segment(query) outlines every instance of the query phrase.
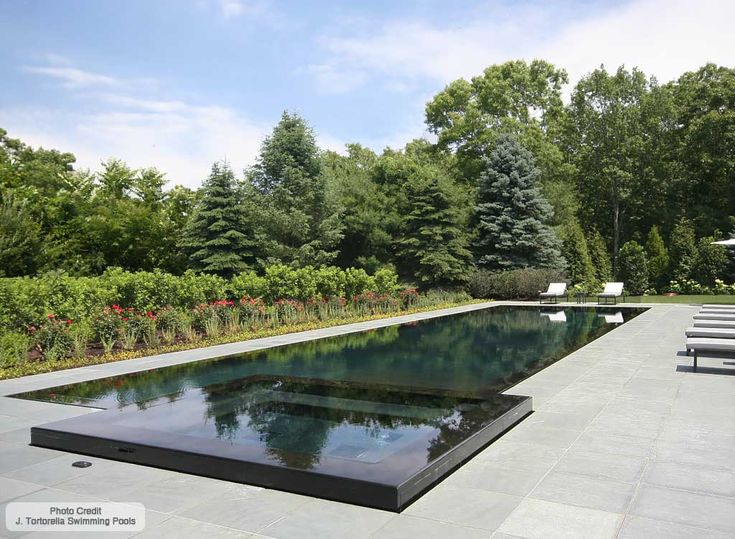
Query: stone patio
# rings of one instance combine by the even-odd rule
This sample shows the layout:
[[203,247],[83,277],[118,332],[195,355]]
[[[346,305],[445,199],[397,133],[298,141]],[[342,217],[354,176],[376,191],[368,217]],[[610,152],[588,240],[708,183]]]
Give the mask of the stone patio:
[[[82,470],[69,466],[79,456],[28,446],[30,426],[94,411],[84,408],[6,398],[13,393],[304,340],[436,316],[441,313],[414,315],[172,354],[27,377],[0,382],[0,501],[3,507],[2,535],[21,536],[4,529],[4,508],[8,501],[122,501],[143,503],[147,509],[147,529],[134,537],[321,537],[466,537],[470,538],[637,537],[734,537],[735,529],[735,360],[700,358],[700,372],[691,372],[691,359],[683,355],[684,331],[697,308],[679,305],[658,305],[514,387],[509,393],[533,396],[537,411],[400,514],[381,511],[287,493],[85,456],[94,466]],[[449,313],[488,307],[489,303],[443,311]],[[132,535],[105,533],[103,537]]]

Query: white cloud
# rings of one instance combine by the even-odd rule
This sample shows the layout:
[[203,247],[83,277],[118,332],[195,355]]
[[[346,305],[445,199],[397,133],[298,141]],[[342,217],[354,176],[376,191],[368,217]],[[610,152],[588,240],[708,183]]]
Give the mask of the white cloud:
[[28,72],[40,75],[52,77],[61,81],[64,86],[68,88],[81,88],[95,86],[114,86],[120,83],[117,79],[72,67],[50,66],[28,66],[23,68]]
[[220,8],[224,17],[229,18],[237,17],[245,13],[245,4],[240,0],[220,0]]
[[26,108],[0,109],[0,123],[11,135],[32,145],[69,151],[77,155],[77,167],[97,170],[101,161],[112,156],[121,158],[134,168],[155,166],[165,173],[170,181],[196,187],[207,175],[213,161],[228,158],[236,172],[253,163],[263,138],[271,128],[249,120],[231,108],[164,98],[145,94],[146,87],[137,84],[138,80],[129,80],[88,72],[69,65],[65,67],[50,65],[32,68],[31,72],[59,81],[71,97],[84,99],[85,107],[72,111],[62,108]]
[[[622,64],[630,67],[637,66],[662,80],[668,80],[710,61],[731,66],[735,49],[735,34],[732,30],[732,22],[735,18],[735,2],[728,0],[640,0],[578,17],[572,23],[555,13],[553,6],[537,4],[534,10],[499,12],[474,17],[461,26],[438,25],[408,20],[386,21],[376,29],[345,36],[323,36],[320,42],[328,54],[326,65],[332,78],[338,79],[341,72],[361,72],[367,81],[371,76],[411,79],[427,79],[441,83],[478,74],[488,65],[516,58],[543,58],[567,69],[573,82],[602,63],[613,69]],[[550,24],[559,29],[551,32]]]

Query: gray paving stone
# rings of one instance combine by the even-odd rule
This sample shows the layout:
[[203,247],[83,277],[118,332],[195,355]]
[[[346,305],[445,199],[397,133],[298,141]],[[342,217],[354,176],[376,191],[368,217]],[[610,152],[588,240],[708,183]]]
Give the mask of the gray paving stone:
[[473,460],[463,466],[441,484],[450,486],[485,490],[517,496],[524,496],[531,492],[547,472],[547,469],[514,469],[487,463],[477,462]]
[[520,502],[523,498],[478,489],[458,488],[443,485],[439,485],[407,508],[403,513],[408,515],[438,520],[464,526],[479,528],[490,531],[494,531]]
[[37,484],[8,478],[4,477],[0,477],[0,502],[5,502],[43,489],[43,486]]
[[307,537],[331,538],[340,539],[346,537],[369,537],[393,518],[395,513],[324,500],[314,500],[295,509],[283,518],[261,530],[262,534],[279,539],[287,539]]
[[281,519],[298,507],[310,502],[314,498],[272,490],[253,491],[248,497],[226,500],[207,500],[195,506],[189,507],[178,515],[252,533],[257,532]]
[[4,474],[34,464],[62,456],[64,453],[48,449],[29,446],[7,442],[0,442],[0,470],[0,474]]
[[526,498],[500,527],[497,531],[515,536],[533,539],[567,539],[571,538],[590,539],[607,539],[615,536],[618,527],[624,516],[597,510]]
[[652,463],[646,470],[643,481],[649,484],[714,495],[735,497],[735,471],[701,465],[690,465],[678,463],[657,461]]
[[631,508],[631,513],[635,515],[697,527],[710,529],[735,534],[735,499],[705,495],[684,491],[643,484],[640,488]]
[[564,453],[563,449],[556,448],[535,444],[510,441],[502,437],[498,442],[494,443],[477,455],[474,460],[497,466],[515,469],[548,471],[557,463]]
[[535,427],[541,426],[560,429],[581,431],[588,427],[593,421],[588,415],[580,414],[565,413],[567,414],[543,411],[539,411],[533,413],[525,419],[523,423]]
[[547,475],[539,485],[531,492],[530,497],[553,502],[568,504],[596,509],[613,513],[625,513],[632,499],[635,488],[635,484],[600,478],[554,471]]
[[79,474],[72,478],[57,483],[55,487],[66,491],[108,499],[129,492],[160,480],[175,476],[178,473],[150,467],[97,459],[92,467],[84,469],[87,473]]
[[731,539],[731,535],[727,533],[718,531],[692,527],[679,524],[640,517],[631,516],[626,519],[618,537],[624,539]]
[[571,449],[566,453],[555,467],[554,471],[579,474],[595,477],[606,478],[625,482],[634,483],[638,481],[642,475],[645,465],[649,461],[645,458],[611,453],[601,453],[593,451]]
[[110,499],[114,501],[135,501],[143,504],[146,508],[164,513],[182,512],[194,506],[201,504],[203,500],[233,500],[246,498],[264,489],[259,487],[184,474],[176,474],[171,477],[144,484],[137,488],[127,489],[112,493]]
[[567,449],[580,435],[580,431],[576,430],[563,429],[540,425],[528,424],[521,424],[512,429],[509,433],[504,436],[504,439],[515,442],[536,444],[558,449]]
[[484,539],[488,538],[488,532],[480,529],[464,527],[428,519],[409,516],[401,514],[394,517],[385,525],[372,534],[372,537],[383,539],[403,539],[410,538],[433,539]]
[[147,525],[144,531],[133,536],[137,539],[199,539],[203,538],[212,539],[225,538],[223,539],[255,537],[252,534],[200,521],[173,516],[156,525],[150,526]]
[[4,476],[11,478],[36,483],[45,486],[53,486],[65,481],[85,475],[91,472],[93,468],[77,468],[72,466],[72,463],[81,459],[92,462],[93,466],[107,463],[102,459],[72,454],[59,453],[57,457],[52,459],[48,460],[8,472]]

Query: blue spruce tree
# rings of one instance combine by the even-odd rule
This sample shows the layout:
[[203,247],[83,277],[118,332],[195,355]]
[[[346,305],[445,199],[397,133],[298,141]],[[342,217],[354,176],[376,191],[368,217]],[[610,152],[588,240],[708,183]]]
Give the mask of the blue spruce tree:
[[539,171],[535,165],[533,155],[512,136],[501,134],[495,149],[489,157],[484,158],[484,169],[478,182],[477,201],[475,208],[475,256],[478,267],[489,270],[501,270],[528,267],[562,268],[565,264],[560,252],[560,243],[548,223],[552,215],[551,207],[541,194],[538,185]]

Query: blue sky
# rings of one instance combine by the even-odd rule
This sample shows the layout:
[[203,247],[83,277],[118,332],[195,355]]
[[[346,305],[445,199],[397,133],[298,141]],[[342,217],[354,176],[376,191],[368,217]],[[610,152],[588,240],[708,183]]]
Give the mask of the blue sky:
[[672,0],[528,2],[478,1],[455,2],[422,0],[404,1],[136,0],[15,0],[0,3],[0,67],[3,77],[0,105],[0,127],[32,144],[75,152],[80,166],[98,170],[100,161],[114,155],[136,167],[158,166],[172,182],[198,186],[214,160],[227,157],[238,170],[253,163],[259,145],[285,108],[302,114],[314,128],[322,147],[338,150],[348,142],[360,142],[378,150],[386,146],[399,147],[412,138],[424,135],[423,104],[453,79],[477,75],[486,65],[516,58],[544,58],[568,70],[573,81],[601,64],[636,66],[664,81],[710,61],[732,66],[735,62],[735,34],[729,26],[735,18],[735,2],[724,0]]

